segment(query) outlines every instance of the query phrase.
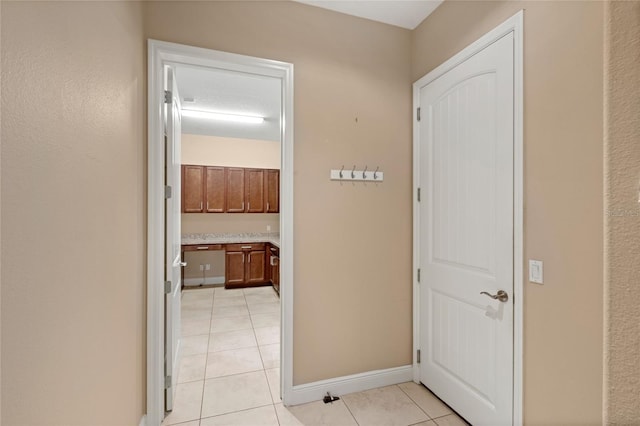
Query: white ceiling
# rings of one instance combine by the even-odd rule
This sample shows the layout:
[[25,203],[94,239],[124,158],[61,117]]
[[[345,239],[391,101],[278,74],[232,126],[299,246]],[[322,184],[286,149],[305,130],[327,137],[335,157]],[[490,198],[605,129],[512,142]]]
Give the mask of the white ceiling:
[[[175,72],[179,95],[183,109],[187,109],[264,117],[264,122],[260,124],[235,123],[182,116],[182,133],[249,139],[280,141],[281,83],[279,79],[242,73],[181,65],[176,65]],[[192,98],[194,102],[188,102],[188,98]]]
[[444,1],[442,0],[334,0],[294,0],[299,2],[355,16],[409,29],[414,29]]
[[[183,133],[250,139],[280,141],[281,84],[279,79],[272,78],[243,73],[180,65],[176,65],[176,79],[183,109],[189,109],[236,114],[264,116],[265,120],[262,124],[249,124],[225,122],[187,117],[183,117],[182,126]],[[413,29],[441,4],[442,0],[295,0],[303,3],[389,24],[409,29]],[[191,98],[193,102],[185,101]]]

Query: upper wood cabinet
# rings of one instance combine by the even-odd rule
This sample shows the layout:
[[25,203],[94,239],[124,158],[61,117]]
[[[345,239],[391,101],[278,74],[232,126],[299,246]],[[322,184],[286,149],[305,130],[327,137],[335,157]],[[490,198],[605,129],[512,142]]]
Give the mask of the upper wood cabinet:
[[251,169],[228,167],[189,165],[182,165],[182,213],[279,213],[279,170],[271,169]]
[[268,213],[279,213],[279,189],[280,183],[279,174],[279,170],[267,169],[269,170],[265,170],[265,197],[266,201],[265,212]]
[[225,168],[221,167],[209,167],[211,166],[205,168],[205,190],[204,188],[205,196],[205,211],[208,213],[223,213],[225,210],[226,189]]
[[246,208],[245,212],[250,213],[265,213],[264,178],[264,169],[245,169],[245,179],[246,185],[245,196]]
[[182,213],[202,213],[204,205],[203,194],[204,196],[204,167],[202,166],[186,165],[182,167]]
[[241,168],[226,168],[226,206],[225,211],[228,213],[240,213],[245,212],[245,169]]

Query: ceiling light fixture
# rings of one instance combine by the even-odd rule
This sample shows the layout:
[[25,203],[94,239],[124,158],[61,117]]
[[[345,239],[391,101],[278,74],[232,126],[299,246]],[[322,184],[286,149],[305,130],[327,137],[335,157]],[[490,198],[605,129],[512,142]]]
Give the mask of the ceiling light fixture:
[[184,109],[182,109],[182,115],[186,117],[198,118],[233,122],[250,123],[255,124],[259,124],[264,122],[264,118],[259,116],[255,116],[235,114],[222,113],[207,111]]

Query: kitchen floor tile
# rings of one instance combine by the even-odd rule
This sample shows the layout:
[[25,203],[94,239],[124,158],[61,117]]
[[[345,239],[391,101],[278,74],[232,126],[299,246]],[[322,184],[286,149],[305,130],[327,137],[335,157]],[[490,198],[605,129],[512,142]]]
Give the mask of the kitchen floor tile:
[[192,336],[196,335],[209,334],[210,330],[210,319],[195,319],[181,318],[181,336]]
[[246,329],[244,330],[240,330],[225,332],[211,333],[209,341],[209,348],[208,352],[214,352],[251,347],[256,347],[257,345],[256,339],[254,335],[254,331],[250,329]]
[[280,313],[279,313],[251,314],[251,320],[254,328],[260,328],[274,326],[280,326]]
[[189,421],[200,419],[201,406],[203,394],[203,381],[179,384],[177,384],[173,410],[164,420],[162,425],[173,425]]
[[242,305],[222,306],[214,305],[213,309],[212,318],[217,318],[237,316],[244,316],[249,315],[249,311],[246,304]]
[[272,401],[266,377],[263,371],[235,375],[205,380],[202,410],[202,417],[204,418],[263,406],[272,405]]
[[437,426],[435,422],[432,420],[428,420],[430,421],[420,422],[410,426]]
[[269,386],[271,392],[273,403],[281,403],[280,392],[280,368],[273,368],[265,370],[266,375]]
[[181,356],[178,377],[178,383],[181,383],[197,381],[203,381],[205,378],[205,372],[207,353],[197,355]]
[[210,309],[213,304],[213,297],[209,298],[203,299],[196,299],[184,300],[181,302],[181,306],[182,310],[201,310],[209,308]]
[[259,346],[260,353],[262,358],[262,361],[264,365],[264,369],[268,369],[280,367],[280,344],[273,344],[271,345]]
[[249,306],[257,304],[272,303],[279,303],[280,300],[274,292],[273,294],[253,294],[245,296],[246,301]]
[[263,370],[263,366],[261,360],[260,353],[257,348],[246,348],[233,350],[209,353],[207,357],[207,361],[205,377],[208,379],[218,377]]
[[278,426],[279,424],[273,404],[266,406],[232,413],[214,417],[203,418],[200,423],[200,426]]
[[212,319],[211,324],[211,333],[249,329],[253,329],[252,323],[249,316],[241,316],[237,317],[228,317],[218,318]]
[[434,421],[438,426],[469,426],[469,424],[463,419],[454,413],[454,414],[447,415],[442,417],[435,418]]
[[251,314],[276,313],[280,313],[281,307],[280,302],[267,302],[269,303],[264,303],[250,304],[248,309]]
[[302,422],[295,417],[282,403],[279,403],[274,405],[279,422],[280,426],[304,426]]
[[273,326],[269,327],[254,328],[255,335],[258,345],[264,345],[271,344],[280,343],[280,335],[281,331],[279,326]]
[[181,320],[211,320],[212,311],[211,306],[207,308],[199,309],[186,309],[188,310],[182,309],[181,312]]
[[218,287],[220,288],[216,288],[214,294],[214,298],[232,297],[236,297],[243,296],[244,294],[243,289],[226,289],[223,287]]
[[342,400],[327,404],[321,401],[316,401],[311,403],[295,406],[285,408],[297,418],[303,425],[326,426],[333,426],[337,425],[346,426],[357,426],[358,424],[347,408]]
[[424,386],[411,382],[408,382],[397,385],[403,391],[425,412],[433,419],[453,413],[451,409],[434,395]]
[[342,399],[349,409],[358,423],[368,425],[393,426],[402,426],[411,425],[420,422],[429,420],[429,417],[398,387],[394,385],[381,388],[372,389],[367,391],[344,395]]
[[237,297],[232,297],[214,298],[213,304],[214,308],[217,307],[240,306],[246,306],[245,296],[241,295]]
[[275,294],[275,291],[271,285],[267,285],[269,286],[251,287],[242,289],[245,295],[245,296],[250,295],[271,295]]
[[181,339],[181,346],[180,355],[183,356],[194,355],[198,354],[207,353],[208,350],[209,334],[204,335],[190,336],[186,336]]

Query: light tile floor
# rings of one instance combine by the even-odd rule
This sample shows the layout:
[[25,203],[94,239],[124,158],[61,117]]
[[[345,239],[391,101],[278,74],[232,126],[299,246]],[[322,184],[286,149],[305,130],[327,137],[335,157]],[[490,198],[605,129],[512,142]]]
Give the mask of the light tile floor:
[[182,351],[173,410],[165,419],[162,425],[199,426],[240,425],[253,426],[264,425],[397,426],[463,426],[467,424],[448,407],[422,386],[409,382],[342,396],[338,401],[328,404],[319,401],[292,407],[283,407],[279,397],[280,301],[271,286],[232,290],[222,288],[186,289],[182,296]]

